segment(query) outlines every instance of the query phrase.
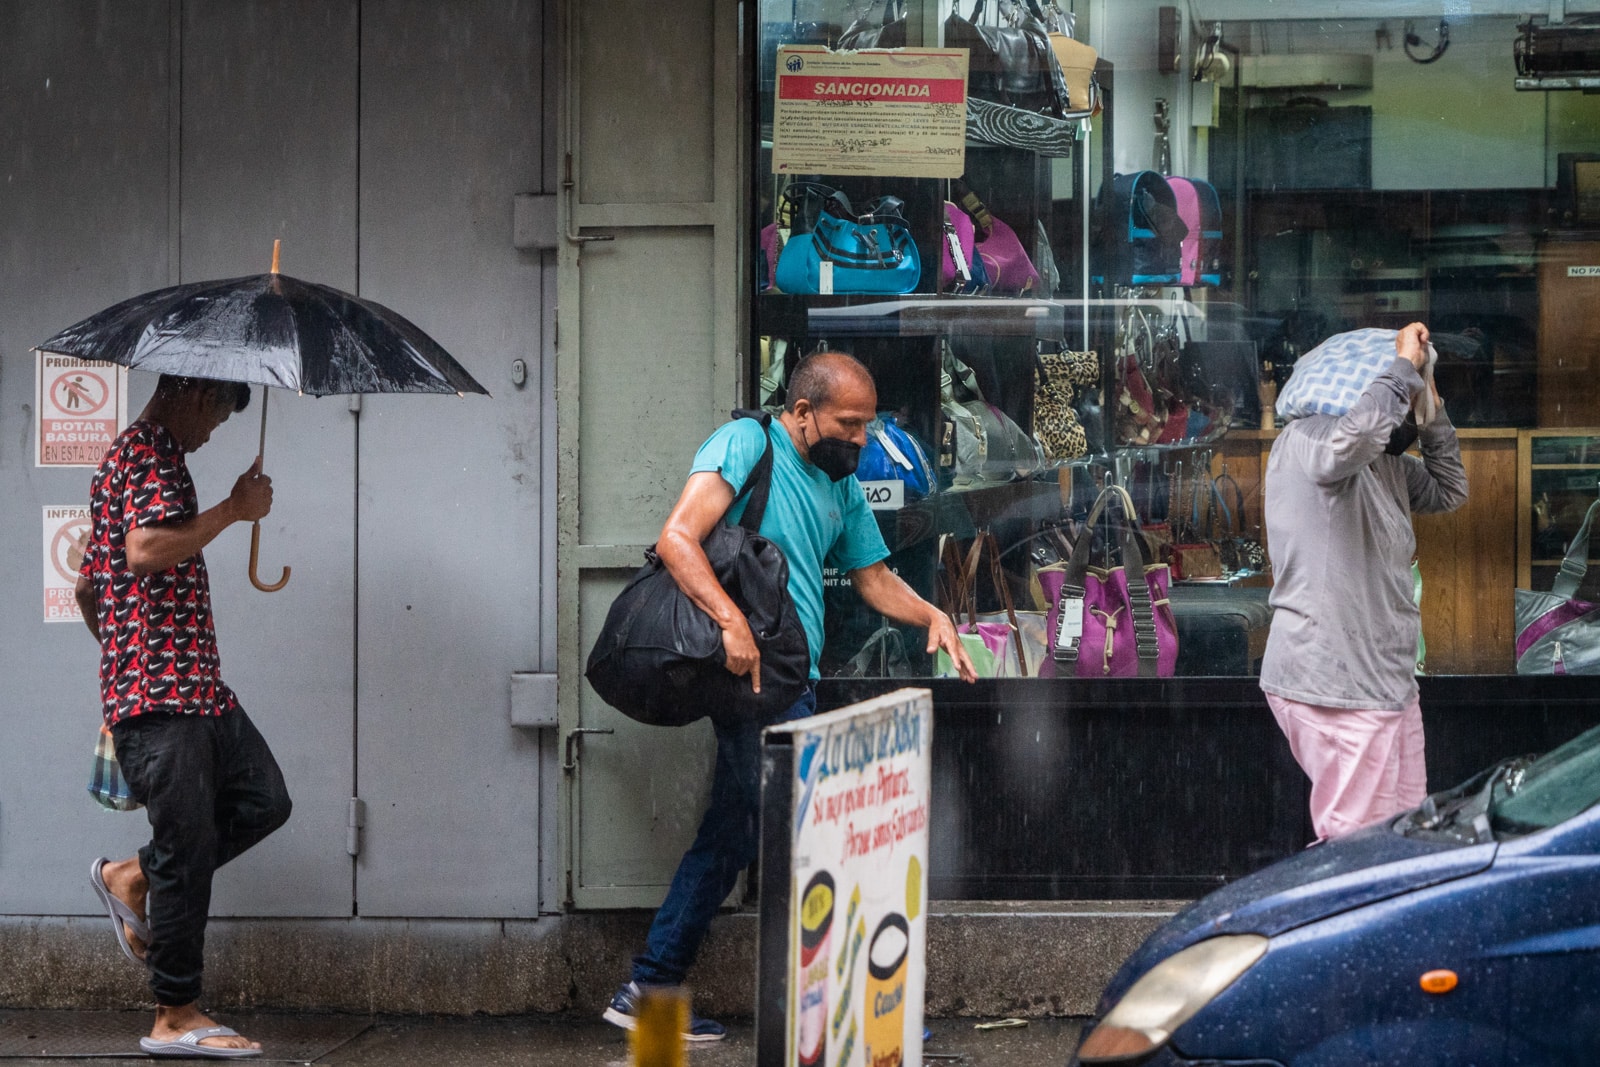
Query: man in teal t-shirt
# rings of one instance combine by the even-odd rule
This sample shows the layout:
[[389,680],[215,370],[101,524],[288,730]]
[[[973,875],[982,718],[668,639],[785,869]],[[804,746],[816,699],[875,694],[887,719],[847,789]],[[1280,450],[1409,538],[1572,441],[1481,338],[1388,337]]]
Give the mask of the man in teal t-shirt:
[[[866,605],[895,621],[928,629],[927,652],[943,649],[968,682],[976,677],[949,617],[914,592],[884,564],[888,551],[853,472],[876,408],[876,390],[867,368],[846,354],[820,353],[804,359],[789,382],[787,408],[766,432],[754,419],[737,419],[719,428],[700,448],[683,491],[663,529],[655,550],[681,590],[721,626],[728,670],[760,689],[760,656],[746,620],[717,581],[700,544],[719,521],[737,522],[745,503],[729,508],[771,438],[773,452],[771,490],[759,532],[783,549],[789,568],[789,589],[808,638],[813,681],[823,641],[823,567],[828,564],[846,572]],[[760,723],[727,724],[714,720],[717,754],[710,801],[695,841],[683,858],[649,932],[645,951],[634,959],[632,979],[618,990],[603,1017],[632,1030],[641,986],[681,985],[718,908],[757,853]],[[704,1042],[723,1038],[722,1025],[691,1014],[686,1040]],[[796,719],[815,712],[815,694],[809,688],[783,718]]]

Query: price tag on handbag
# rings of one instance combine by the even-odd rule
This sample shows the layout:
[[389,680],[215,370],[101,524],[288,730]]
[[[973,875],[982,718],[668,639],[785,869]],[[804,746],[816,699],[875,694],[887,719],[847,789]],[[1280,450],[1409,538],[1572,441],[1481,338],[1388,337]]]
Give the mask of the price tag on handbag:
[[958,235],[953,225],[946,221],[944,225],[944,231],[945,237],[953,265],[959,277],[963,283],[970,283],[972,279],[971,270],[964,252],[961,247]]
[[831,295],[834,291],[834,262],[827,260],[822,260],[818,265],[818,295]]
[[1084,603],[1083,598],[1063,596],[1058,603],[1056,650],[1070,649],[1082,636]]

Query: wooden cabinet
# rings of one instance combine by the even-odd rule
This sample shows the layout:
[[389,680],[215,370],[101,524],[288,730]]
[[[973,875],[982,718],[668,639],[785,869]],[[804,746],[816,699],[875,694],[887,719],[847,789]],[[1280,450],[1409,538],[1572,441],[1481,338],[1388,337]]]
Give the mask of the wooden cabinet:
[[[1554,431],[1526,431],[1518,436],[1518,587],[1541,591],[1550,590],[1568,546],[1600,492],[1600,425],[1591,428]],[[1590,570],[1578,593],[1581,598],[1600,601],[1600,569],[1592,558]],[[1600,539],[1591,550],[1591,557],[1600,554]]]
[[1538,269],[1539,297],[1537,425],[1548,428],[1600,426],[1600,234],[1583,235],[1553,235],[1541,243]]

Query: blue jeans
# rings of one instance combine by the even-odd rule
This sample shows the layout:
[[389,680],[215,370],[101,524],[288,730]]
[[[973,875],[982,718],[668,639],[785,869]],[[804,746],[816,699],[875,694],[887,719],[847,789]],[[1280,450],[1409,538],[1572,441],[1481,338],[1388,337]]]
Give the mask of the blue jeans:
[[[641,985],[681,984],[695,959],[718,908],[733,889],[741,872],[755,860],[759,844],[761,724],[750,721],[732,727],[714,723],[717,751],[710,801],[694,842],[683,857],[649,931],[644,953],[634,958],[632,979]],[[778,720],[786,722],[816,713],[815,689],[809,688]]]

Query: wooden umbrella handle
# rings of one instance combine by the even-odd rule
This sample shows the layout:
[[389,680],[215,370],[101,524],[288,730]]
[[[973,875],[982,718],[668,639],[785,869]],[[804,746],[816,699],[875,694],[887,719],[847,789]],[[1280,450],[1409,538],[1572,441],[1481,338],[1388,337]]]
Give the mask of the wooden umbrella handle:
[[[252,584],[259,590],[265,592],[273,592],[282,589],[288,582],[291,571],[290,566],[285,566],[281,578],[274,584],[264,583],[257,575],[260,538],[260,524],[258,520],[253,523],[248,571],[248,576]],[[267,414],[268,389],[264,384],[262,390],[260,443],[257,456],[258,472],[264,456]],[[273,266],[276,273],[277,259],[275,242],[274,262]]]
[[251,583],[259,590],[265,592],[274,592],[282,589],[288,582],[292,569],[286,565],[283,569],[281,578],[275,583],[269,584],[262,581],[258,576],[258,561],[261,529],[258,521],[252,524],[252,530],[248,574]]

